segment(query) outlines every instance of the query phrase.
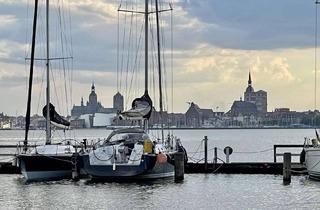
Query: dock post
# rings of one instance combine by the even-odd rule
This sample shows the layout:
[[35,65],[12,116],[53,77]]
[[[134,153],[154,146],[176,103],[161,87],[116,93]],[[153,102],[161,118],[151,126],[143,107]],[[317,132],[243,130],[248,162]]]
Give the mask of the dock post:
[[274,159],[274,163],[278,162],[277,161],[277,156],[276,158],[277,153],[276,152],[277,148],[276,145],[273,145]]
[[283,160],[283,184],[285,185],[289,185],[291,182],[291,153],[284,153]]
[[205,170],[206,173],[208,169],[208,157],[207,159],[208,155],[208,151],[207,144],[208,140],[207,136],[204,136],[204,158],[205,166],[204,164]]
[[184,180],[184,153],[182,152],[176,152],[174,155],[174,162],[175,178],[175,182],[180,182]]
[[72,170],[72,180],[77,181],[79,180],[79,173],[78,158],[79,154],[77,152],[73,154],[71,158]]
[[218,160],[217,153],[217,147],[214,147],[214,163],[217,164],[217,158]]
[[226,147],[226,163],[229,163],[230,150],[229,147]]

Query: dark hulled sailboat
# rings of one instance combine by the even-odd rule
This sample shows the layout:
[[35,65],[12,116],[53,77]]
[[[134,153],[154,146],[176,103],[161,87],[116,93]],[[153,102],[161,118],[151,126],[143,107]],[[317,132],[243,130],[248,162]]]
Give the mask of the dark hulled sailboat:
[[[105,141],[97,143],[92,150],[81,155],[83,165],[83,169],[92,179],[115,180],[121,181],[155,179],[170,177],[174,176],[174,167],[172,158],[177,149],[182,146],[178,143],[174,149],[170,139],[164,139],[163,130],[163,123],[161,122],[162,139],[158,139],[149,134],[148,123],[153,108],[152,103],[148,90],[148,30],[149,13],[155,13],[157,21],[157,29],[158,61],[160,117],[163,111],[162,98],[162,91],[160,51],[159,15],[158,0],[155,1],[155,11],[149,11],[149,0],[145,0],[145,11],[140,13],[144,13],[145,43],[145,72],[144,70],[145,90],[143,96],[133,100],[130,110],[119,113],[119,119],[135,120],[141,122],[142,128],[119,129],[112,132]],[[125,12],[133,12],[135,11],[122,10]],[[121,11],[121,5],[120,6],[119,11]]]
[[18,163],[20,167],[21,172],[27,181],[54,180],[65,178],[71,178],[72,170],[71,157],[75,150],[73,146],[69,144],[51,144],[51,123],[61,126],[66,127],[70,126],[70,123],[63,118],[55,111],[55,107],[50,102],[50,68],[49,45],[49,0],[46,0],[46,60],[46,76],[47,80],[46,95],[46,104],[43,110],[43,115],[46,119],[46,140],[44,145],[37,146],[31,150],[28,150],[28,135],[30,124],[30,119],[33,79],[33,72],[35,57],[36,35],[37,28],[38,0],[35,0],[33,23],[32,41],[31,50],[29,84],[26,117],[26,121],[24,145],[24,149],[17,156]]

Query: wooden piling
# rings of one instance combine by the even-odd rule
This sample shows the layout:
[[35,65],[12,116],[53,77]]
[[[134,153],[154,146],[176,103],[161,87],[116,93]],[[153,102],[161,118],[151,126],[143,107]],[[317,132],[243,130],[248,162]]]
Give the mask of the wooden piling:
[[208,140],[207,136],[204,136],[204,157],[205,167],[205,171],[209,170],[208,169],[208,149],[207,144]]
[[174,155],[174,164],[175,168],[174,166],[175,172],[175,182],[180,182],[184,180],[184,153],[182,152],[176,152]]
[[79,155],[77,152],[73,154],[71,159],[72,163],[72,178],[74,181],[78,181],[80,177],[79,178],[80,171],[78,163],[78,159]]
[[283,160],[283,184],[285,185],[289,185],[291,182],[291,153],[284,153]]

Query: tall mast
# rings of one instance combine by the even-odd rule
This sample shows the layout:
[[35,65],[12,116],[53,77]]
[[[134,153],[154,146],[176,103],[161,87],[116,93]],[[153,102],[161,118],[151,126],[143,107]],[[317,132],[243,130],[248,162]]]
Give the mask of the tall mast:
[[148,18],[149,14],[148,7],[148,0],[145,0],[145,93],[148,93]]
[[46,75],[47,79],[46,98],[46,105],[47,109],[46,116],[46,144],[51,144],[51,136],[50,117],[50,106],[49,108],[50,102],[50,70],[49,61],[50,63],[49,56],[49,0],[46,0]]
[[37,20],[38,2],[38,0],[35,0],[34,16],[33,21],[33,26],[32,41],[31,52],[30,71],[29,78],[28,97],[27,102],[26,121],[25,133],[24,146],[24,151],[28,150],[27,149],[28,137],[29,128],[30,124],[31,100],[32,91],[33,73],[34,60],[35,48],[36,32]]
[[159,15],[158,0],[155,0],[156,12],[156,17],[157,35],[157,48],[158,56],[157,54],[158,60],[158,67],[159,85],[159,97],[160,115],[161,131],[162,139],[162,143],[164,140],[163,121],[163,109],[162,92],[162,83],[161,66],[161,57],[160,42],[160,38],[159,21]]

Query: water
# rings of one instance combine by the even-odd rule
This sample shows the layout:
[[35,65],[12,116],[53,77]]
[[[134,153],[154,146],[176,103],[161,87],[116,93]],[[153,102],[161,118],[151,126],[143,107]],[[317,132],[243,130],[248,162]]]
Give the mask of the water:
[[[312,181],[305,176],[293,176],[291,185],[287,186],[282,185],[282,176],[268,175],[249,175],[237,174],[233,175],[219,174],[185,174],[185,182],[177,184],[170,180],[161,180],[145,183],[91,183],[85,180],[74,182],[67,180],[56,182],[44,182],[25,184],[20,175],[0,175],[1,190],[0,195],[0,209],[320,209],[318,198],[320,187],[320,182]],[[273,151],[271,151],[273,144],[302,144],[304,137],[314,137],[314,131],[310,129],[286,130],[273,130],[183,130],[175,131],[176,135],[181,137],[183,143],[189,152],[189,156],[196,154],[194,158],[201,158],[202,153],[193,153],[200,144],[199,152],[202,149],[201,141],[206,134],[209,139],[209,149],[215,146],[222,148],[228,145],[232,147],[236,153],[231,155],[231,161],[273,161]],[[72,135],[78,139],[87,138],[105,137],[110,131],[102,130],[74,130]],[[15,144],[17,140],[23,136],[23,131],[0,131],[0,143],[6,143]],[[33,141],[43,134],[39,131],[35,131]],[[63,133],[55,134],[57,140]],[[219,157],[225,158],[220,150]]]
[[[230,157],[230,161],[251,162],[258,162],[262,161],[269,162],[273,162],[273,144],[303,144],[305,137],[315,137],[314,129],[231,129],[227,130],[177,130],[173,131],[175,135],[181,139],[183,144],[187,150],[191,160],[195,162],[200,160],[204,157],[203,150],[204,145],[202,141],[204,136],[208,136],[208,147],[209,149],[208,156],[211,162],[213,159],[213,148],[218,146],[218,156],[222,159],[226,158],[222,150],[227,146],[231,146],[233,149],[233,153]],[[87,138],[89,143],[93,140],[106,138],[111,131],[104,129],[84,129],[80,130],[73,130],[65,134],[61,131],[53,131],[54,141],[61,141],[64,137],[69,138],[74,138],[81,142],[83,138]],[[0,144],[17,144],[18,141],[23,139],[24,133],[22,130],[16,131],[0,131]],[[33,142],[44,143],[45,134],[44,131],[30,131],[29,139]],[[279,152],[287,151],[290,152],[300,152],[302,149],[280,149]],[[160,136],[160,131],[150,131],[155,136]],[[280,162],[282,157],[277,157]],[[298,157],[293,157],[296,162]]]

